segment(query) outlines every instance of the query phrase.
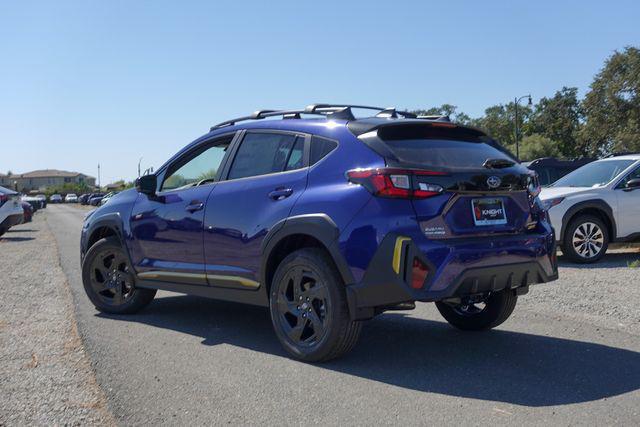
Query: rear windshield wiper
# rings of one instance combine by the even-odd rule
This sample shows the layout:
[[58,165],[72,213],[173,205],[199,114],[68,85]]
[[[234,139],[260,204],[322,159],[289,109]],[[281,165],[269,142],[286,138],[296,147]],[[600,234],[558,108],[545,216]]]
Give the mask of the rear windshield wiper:
[[490,169],[497,168],[495,169],[502,168],[506,168],[515,165],[515,162],[512,161],[507,159],[501,158],[495,158],[491,159],[492,158],[485,160],[484,164],[483,162],[483,167]]

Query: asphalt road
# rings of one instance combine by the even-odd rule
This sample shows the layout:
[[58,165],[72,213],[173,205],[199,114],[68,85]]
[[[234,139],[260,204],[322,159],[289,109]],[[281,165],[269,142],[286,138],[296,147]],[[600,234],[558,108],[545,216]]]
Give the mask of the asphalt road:
[[[437,423],[488,424],[638,424],[640,420],[640,330],[633,315],[619,324],[561,309],[564,303],[554,296],[554,287],[567,285],[567,289],[590,287],[590,283],[569,284],[566,279],[536,287],[520,300],[513,317],[495,331],[463,334],[444,323],[432,304],[422,304],[412,312],[382,315],[365,325],[358,347],[343,359],[320,365],[305,364],[289,359],[276,341],[266,309],[160,292],[151,306],[135,316],[110,316],[99,314],[87,299],[81,285],[78,246],[82,219],[86,211],[73,206],[51,205],[46,210],[47,221],[57,240],[61,263],[71,285],[80,333],[111,411],[120,424],[222,424],[433,424]],[[640,286],[640,270],[625,269],[617,280],[635,289],[634,298]],[[605,269],[588,273],[606,277],[610,273]],[[640,300],[629,303],[638,310]]]

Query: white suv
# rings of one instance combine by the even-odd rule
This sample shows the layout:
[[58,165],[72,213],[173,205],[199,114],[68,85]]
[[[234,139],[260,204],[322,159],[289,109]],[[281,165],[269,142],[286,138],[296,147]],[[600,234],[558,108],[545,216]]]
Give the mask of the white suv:
[[22,223],[24,218],[22,203],[19,194],[16,192],[0,186],[0,236],[2,235],[11,227]]
[[558,241],[565,255],[575,262],[584,263],[596,262],[603,257],[610,242],[623,242],[640,241],[640,154],[610,157],[590,163],[561,178],[549,187],[542,190],[540,198],[548,212]]

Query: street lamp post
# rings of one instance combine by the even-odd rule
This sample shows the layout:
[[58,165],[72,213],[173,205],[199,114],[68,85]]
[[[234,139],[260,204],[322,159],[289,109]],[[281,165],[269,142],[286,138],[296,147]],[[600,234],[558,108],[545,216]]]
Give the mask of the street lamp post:
[[514,98],[514,106],[515,110],[514,117],[514,136],[516,147],[516,156],[519,160],[520,156],[519,155],[519,142],[518,119],[518,106],[520,101],[528,97],[528,106],[532,105],[532,98],[530,94],[522,96]]

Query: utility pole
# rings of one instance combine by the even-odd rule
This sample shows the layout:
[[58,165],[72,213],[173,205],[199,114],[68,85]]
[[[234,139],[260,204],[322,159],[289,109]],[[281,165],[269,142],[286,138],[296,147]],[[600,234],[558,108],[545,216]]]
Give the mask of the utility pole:
[[141,175],[141,162],[143,158],[144,157],[140,157],[138,164],[138,177],[142,176]]
[[528,105],[531,106],[532,104],[532,99],[530,94],[523,96],[514,98],[514,106],[515,110],[514,117],[514,136],[516,147],[516,158],[520,161],[519,150],[519,141],[518,120],[518,108],[519,102],[523,99],[528,98]]
[[101,188],[100,173],[100,165],[98,162],[98,187]]

